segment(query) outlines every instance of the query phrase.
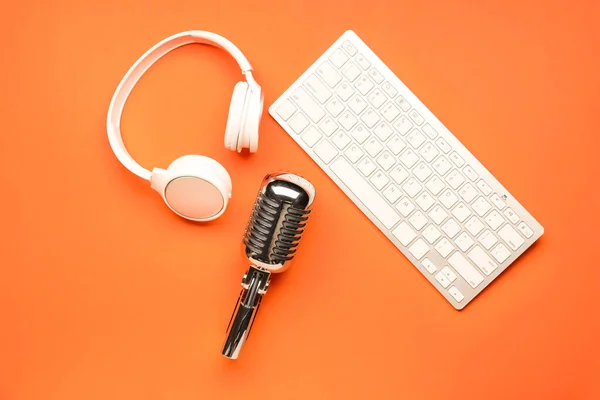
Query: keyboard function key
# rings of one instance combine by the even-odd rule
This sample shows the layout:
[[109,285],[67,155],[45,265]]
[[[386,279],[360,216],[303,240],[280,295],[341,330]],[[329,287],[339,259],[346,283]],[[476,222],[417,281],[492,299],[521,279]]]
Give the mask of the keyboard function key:
[[438,195],[445,187],[445,186],[443,182],[439,177],[434,175],[426,184],[427,189],[428,189],[433,193],[431,194]]
[[440,236],[441,236],[441,232],[432,224],[431,224],[425,228],[422,233],[422,236],[431,244],[435,243]]
[[452,211],[452,213],[457,220],[461,223],[465,221],[471,214],[471,212],[469,208],[463,203],[459,203]]
[[512,222],[510,223],[516,224],[520,219],[518,215],[510,208],[506,208],[508,209],[504,210],[504,215]]
[[482,248],[476,245],[468,254],[469,259],[482,271],[489,276],[498,266],[496,262],[494,262]]
[[396,183],[400,184],[405,181],[408,176],[409,176],[409,172],[401,166],[399,165],[395,165],[389,173],[392,178]]
[[355,92],[352,86],[347,82],[342,82],[344,83],[340,84],[336,90],[336,94],[339,96],[342,101],[346,102]]
[[485,217],[485,221],[492,229],[493,230],[497,230],[505,221],[503,217],[495,210],[493,210]]
[[381,109],[381,113],[385,119],[389,122],[392,122],[400,113],[400,112],[397,107],[396,107],[390,102],[389,102]]
[[357,49],[356,48],[350,41],[347,40],[342,43],[342,48],[349,54],[347,55],[353,56],[357,53]]
[[381,122],[377,124],[373,131],[378,138],[382,141],[386,141],[392,134],[393,133],[393,129],[386,123],[382,121]]
[[420,155],[429,163],[431,163],[439,153],[439,152],[432,143],[426,143],[419,151]]
[[296,112],[297,108],[287,99],[283,99],[279,105],[276,109],[276,113],[285,121],[286,121]]
[[413,126],[412,122],[410,122],[408,118],[404,116],[400,116],[393,125],[394,128],[402,135],[404,135],[410,131],[410,130]]
[[379,71],[375,68],[371,68],[368,73],[369,76],[378,84],[382,83],[384,80],[384,78]]
[[370,180],[373,185],[379,190],[382,190],[389,181],[389,178],[380,170],[371,176]]
[[447,288],[451,283],[451,281],[440,271],[435,275],[435,279],[441,284],[443,288]]
[[363,175],[368,176],[376,169],[376,167],[375,163],[368,158],[363,158],[357,165],[357,166],[359,170]]
[[348,103],[349,108],[357,115],[358,115],[366,108],[368,104],[361,96],[357,95],[355,95]]
[[421,262],[421,265],[426,269],[428,273],[433,274],[437,269],[437,268],[434,263],[429,260],[428,258],[424,258]]
[[442,257],[446,258],[454,249],[454,247],[446,238],[442,238],[434,247]]
[[335,158],[338,153],[334,146],[329,143],[329,142],[324,140],[319,143],[315,148],[315,152],[327,165]]
[[307,92],[303,87],[298,87],[294,92],[291,97],[299,107],[311,120],[315,123],[319,122],[325,115],[325,111],[321,107]]
[[503,263],[510,256],[511,252],[501,243],[499,243],[491,252],[492,256],[499,262],[497,263]]
[[461,227],[454,219],[450,218],[441,226],[442,231],[444,231],[448,237],[452,239],[453,238],[460,232],[461,228]]
[[402,187],[404,191],[409,197],[413,198],[422,190],[422,186],[419,184],[417,180],[413,178],[409,178],[403,185]]
[[426,140],[425,136],[417,129],[413,129],[406,137],[406,140],[416,149],[418,149]]
[[499,210],[503,210],[506,206],[506,204],[504,200],[496,193],[494,193],[490,198],[490,199],[492,202]]
[[380,90],[379,89],[375,89],[368,97],[368,101],[377,109],[381,107],[385,102],[387,98],[384,93]]
[[469,233],[474,236],[478,235],[484,228],[485,227],[483,223],[475,216],[474,216],[469,219],[465,225],[465,227]]
[[447,154],[451,149],[450,145],[442,138],[441,137],[436,140],[436,144],[440,149],[443,153]]
[[476,288],[480,284],[483,282],[484,278],[471,264],[460,252],[455,252],[448,260],[449,264],[463,277],[472,288]]
[[401,196],[401,191],[396,185],[392,184],[391,184],[387,186],[387,187],[383,192],[384,197],[391,203],[394,204]]
[[406,197],[405,197],[396,205],[396,209],[405,217],[407,217],[415,208],[414,204]]
[[338,132],[334,134],[331,140],[335,144],[338,149],[343,150],[351,141],[350,137],[345,133],[342,131],[338,131]]
[[498,240],[490,230],[486,230],[479,236],[478,240],[488,251],[496,242],[497,244]]
[[333,88],[343,79],[338,72],[333,68],[329,62],[325,61],[317,69],[317,73],[329,87]]
[[362,144],[370,135],[369,131],[361,124],[358,124],[351,132],[352,137],[360,144]]
[[293,117],[292,117],[288,123],[290,127],[295,133],[299,134],[308,126],[310,122],[303,114],[299,113],[298,113]]
[[339,48],[334,51],[333,51],[329,57],[329,61],[337,68],[339,69],[340,68],[349,60],[348,56]]
[[467,177],[467,178],[473,182],[477,180],[479,176],[478,175],[471,166],[467,165],[463,168],[463,172]]
[[432,174],[432,170],[423,162],[420,162],[417,166],[413,171],[414,175],[422,182],[423,182]]
[[458,302],[460,303],[464,298],[464,296],[459,290],[456,286],[453,286],[449,288],[448,291],[453,298]]
[[371,64],[367,59],[366,57],[365,57],[361,54],[359,54],[355,59],[359,66],[364,70],[368,69],[369,68]]
[[326,108],[328,111],[334,118],[338,116],[345,108],[343,102],[336,98],[333,98],[333,99],[327,103]]
[[346,150],[345,154],[346,156],[353,164],[357,162],[364,154],[363,152],[357,145],[353,144]]
[[468,205],[478,194],[477,190],[469,183],[467,183],[459,190],[459,194]]
[[301,136],[302,140],[311,148],[321,139],[322,135],[314,126],[310,126]]
[[491,209],[491,205],[482,197],[480,196],[474,201],[472,205],[471,205],[474,211],[481,217],[482,217]]
[[437,158],[433,164],[434,169],[442,176],[444,176],[452,167],[452,165],[445,157],[441,156]]
[[331,91],[327,87],[316,75],[312,74],[304,81],[304,86],[313,97],[317,99],[319,103],[324,104],[332,95]]
[[419,260],[425,256],[429,251],[429,247],[426,242],[419,238],[410,246],[409,250],[412,255],[418,260]]
[[387,171],[394,165],[396,161],[394,157],[389,153],[389,152],[385,151],[377,158],[377,162],[383,169],[383,170]]
[[407,246],[418,236],[415,232],[407,223],[403,221],[391,232],[400,242],[403,246]]
[[374,87],[374,83],[365,75],[362,75],[361,77],[357,79],[356,83],[354,85],[355,87],[363,96],[368,94],[370,90]]
[[368,108],[362,115],[360,118],[368,128],[371,128],[376,125],[379,120],[380,120],[379,114],[372,108]]
[[420,157],[411,149],[409,148],[401,154],[399,158],[402,163],[409,169],[413,167],[418,161]]
[[368,154],[372,157],[375,157],[383,148],[383,147],[376,139],[372,138],[370,140],[369,139],[364,147],[364,148]]
[[394,98],[397,94],[398,93],[397,91],[391,83],[387,82],[385,82],[382,86],[382,87],[384,91],[390,98]]
[[517,226],[519,230],[526,238],[530,238],[532,237],[534,232],[533,231],[525,222],[522,222]]
[[451,153],[449,157],[452,162],[458,167],[462,167],[465,163],[464,159],[455,151]]
[[395,101],[404,112],[407,112],[411,107],[410,103],[402,96],[399,96]]
[[413,121],[418,125],[422,125],[425,120],[424,119],[414,108],[413,110],[409,111],[408,114],[412,121]]
[[458,200],[457,196],[454,193],[454,192],[449,189],[447,189],[440,197],[439,199],[442,204],[448,209],[452,208],[454,205]]
[[498,232],[498,234],[502,240],[508,244],[512,250],[516,250],[524,244],[524,240],[518,232],[511,226],[507,224]]
[[346,131],[349,131],[358,121],[350,111],[346,110],[346,111],[342,113],[338,119],[339,122]]
[[465,252],[474,244],[474,240],[465,232],[461,232],[454,240],[454,241],[461,251]]
[[439,205],[437,205],[433,207],[433,209],[428,213],[429,217],[438,225],[439,225],[448,217],[448,213]]
[[360,75],[361,71],[358,66],[357,67],[355,63],[351,62],[347,64],[342,71],[342,75],[347,78],[350,82],[354,82]]
[[480,179],[477,183],[477,186],[483,194],[487,196],[492,193],[492,189],[485,181],[481,180]]
[[338,128],[338,126],[333,119],[328,117],[323,120],[319,125],[319,129],[327,136],[331,136]]
[[423,132],[432,140],[436,138],[438,134],[436,130],[428,123],[426,123],[422,128]]
[[406,146],[406,145],[402,139],[401,139],[397,136],[393,136],[387,143],[387,145],[390,150],[394,155],[398,155]]

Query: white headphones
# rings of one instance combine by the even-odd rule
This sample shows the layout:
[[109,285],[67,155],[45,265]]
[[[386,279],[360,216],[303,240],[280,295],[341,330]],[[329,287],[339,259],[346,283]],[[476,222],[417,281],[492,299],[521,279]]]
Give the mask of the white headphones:
[[208,221],[218,218],[225,210],[231,196],[232,184],[230,176],[224,167],[212,158],[198,155],[185,155],[172,162],[167,169],[154,168],[151,172],[138,164],[127,151],[122,139],[120,127],[121,117],[126,101],[134,86],[148,69],[157,61],[172,50],[188,44],[197,43],[208,44],[224,49],[236,60],[246,78],[235,85],[232,97],[226,126],[224,144],[227,149],[240,152],[246,147],[251,152],[256,152],[258,147],[258,130],[263,111],[264,98],[261,88],[253,78],[251,65],[238,48],[228,40],[214,33],[203,31],[186,31],[169,37],[152,47],[136,61],[123,78],[114,94],[109,107],[107,119],[107,132],[110,145],[118,160],[129,170],[136,175],[150,182],[152,188],[160,193],[168,207],[181,217],[195,221]]

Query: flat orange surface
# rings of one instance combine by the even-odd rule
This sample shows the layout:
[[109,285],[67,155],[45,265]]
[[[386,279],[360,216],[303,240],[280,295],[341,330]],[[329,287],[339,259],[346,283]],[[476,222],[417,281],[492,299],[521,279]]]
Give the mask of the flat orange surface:
[[[2,230],[0,269],[0,400],[169,399],[600,399],[600,278],[598,256],[600,148],[600,8],[595,1],[333,1],[146,1],[5,1],[0,12],[1,58],[0,206]],[[124,140],[133,155],[145,167],[165,167],[181,154],[198,153],[218,159],[233,176],[233,198],[226,213],[217,221],[203,225],[188,223],[172,214],[149,186],[123,168],[110,150],[105,131],[106,110],[115,87],[132,63],[153,44],[172,34],[189,29],[211,30],[231,39],[247,55],[265,92],[267,107],[348,28],[356,32],[546,228],[544,237],[461,312],[456,312],[267,114],[263,115],[259,153],[242,157],[223,148],[223,134],[232,88],[241,77],[235,63],[219,49],[195,45],[179,49],[157,64],[134,90],[123,117]],[[265,174],[279,169],[300,173],[318,188],[314,213],[292,269],[274,279],[240,359],[232,362],[219,354],[246,264],[240,242],[259,183]]]

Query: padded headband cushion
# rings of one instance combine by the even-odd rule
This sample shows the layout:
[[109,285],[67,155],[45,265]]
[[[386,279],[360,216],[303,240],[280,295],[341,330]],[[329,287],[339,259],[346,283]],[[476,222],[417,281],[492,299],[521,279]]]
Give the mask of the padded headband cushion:
[[234,88],[230,105],[227,123],[226,126],[224,143],[226,148],[233,151],[237,151],[241,133],[243,128],[244,119],[244,115],[247,111],[248,82],[242,81],[236,84]]

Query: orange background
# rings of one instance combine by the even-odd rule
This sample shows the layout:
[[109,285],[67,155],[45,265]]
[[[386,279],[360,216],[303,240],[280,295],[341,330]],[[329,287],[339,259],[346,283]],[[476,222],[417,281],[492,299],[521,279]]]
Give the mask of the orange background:
[[[0,268],[0,399],[321,399],[600,399],[600,274],[598,270],[600,83],[600,31],[598,2],[548,1],[280,1],[110,1],[4,1],[0,18],[2,38],[0,111],[2,115],[0,161],[2,242]],[[182,47],[157,64],[134,90],[124,114],[123,131],[129,150],[145,167],[165,167],[181,154],[198,153],[218,159],[233,176],[233,198],[227,211],[218,221],[202,225],[185,222],[169,211],[157,194],[118,163],[106,139],[105,119],[110,97],[126,70],[147,49],[170,34],[189,29],[212,30],[238,44],[254,66],[268,106],[348,28],[355,31],[545,227],[545,236],[463,311],[457,313],[266,113],[263,117],[259,153],[248,157],[224,150],[222,142],[231,89],[241,76],[234,62],[219,49],[197,46]],[[298,173],[312,181],[318,190],[314,213],[292,269],[274,279],[240,359],[234,362],[221,357],[220,349],[246,264],[241,253],[241,237],[262,176],[279,168]]]

